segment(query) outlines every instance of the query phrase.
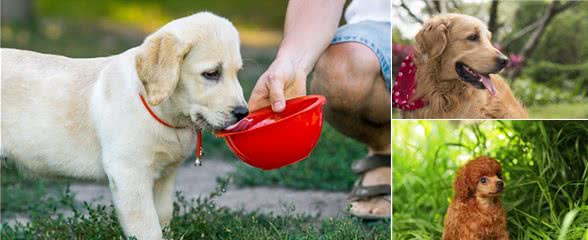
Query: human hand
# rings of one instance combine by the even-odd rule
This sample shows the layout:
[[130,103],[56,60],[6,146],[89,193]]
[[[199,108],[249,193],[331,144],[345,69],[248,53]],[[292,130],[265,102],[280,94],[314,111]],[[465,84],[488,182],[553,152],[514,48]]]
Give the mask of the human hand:
[[308,74],[302,68],[298,68],[293,60],[286,58],[277,58],[261,76],[258,80],[252,92],[248,105],[249,111],[251,112],[269,105],[271,105],[273,112],[281,112],[285,109],[286,103],[285,104],[286,98],[291,98],[306,95],[306,78]]

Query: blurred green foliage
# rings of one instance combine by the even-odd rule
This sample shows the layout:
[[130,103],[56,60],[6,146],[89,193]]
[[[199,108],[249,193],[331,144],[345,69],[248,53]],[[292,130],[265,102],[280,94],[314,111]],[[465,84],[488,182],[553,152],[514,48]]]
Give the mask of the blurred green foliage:
[[[512,88],[516,97],[527,107],[536,106],[544,106],[550,104],[575,103],[588,103],[587,99],[585,98],[583,94],[570,91],[566,91],[553,87],[549,87],[531,80],[532,79],[523,77],[518,79],[512,84]],[[583,93],[587,90],[583,89],[578,89],[575,91],[580,91]],[[559,117],[568,117],[568,115],[562,115]]]
[[547,87],[561,91],[567,91],[570,95],[583,96],[587,96],[588,92],[588,61],[578,64],[562,64],[546,61],[529,61],[524,71],[524,75],[538,83],[545,85]]
[[440,239],[443,229],[444,215],[453,195],[452,186],[456,170],[468,160],[480,155],[486,155],[499,159],[504,170],[507,189],[503,197],[503,202],[508,214],[508,225],[511,239],[576,239],[581,239],[588,226],[588,121],[489,121],[478,123],[467,123],[455,121],[395,121],[393,131],[393,239]]
[[227,17],[237,25],[253,28],[271,28],[278,29],[282,27],[286,9],[287,1],[252,0],[248,1],[231,0],[219,1],[181,0],[168,0],[164,1],[156,0],[87,0],[83,1],[69,0],[36,0],[36,13],[40,16],[62,18],[68,21],[82,21],[89,22],[110,21],[139,27],[151,31],[165,23],[179,17],[186,16],[201,11],[209,11]]
[[[588,57],[588,30],[588,2],[584,2],[557,15],[547,27],[536,50],[530,59],[536,62],[545,61],[563,64],[580,64],[585,62]],[[545,1],[519,1],[506,3],[512,5],[517,4],[512,25],[504,38],[507,39],[525,27],[538,20],[544,14],[544,10],[549,2]],[[530,34],[514,41],[506,52],[515,52],[523,47]]]
[[[588,2],[584,2],[557,15],[547,27],[534,53],[526,59],[522,74],[539,83],[543,83],[552,88],[578,95],[586,96],[588,87],[588,40]],[[503,39],[508,39],[525,27],[541,18],[548,3],[544,1],[519,1],[514,20],[510,29]],[[505,52],[518,53],[531,35],[527,34],[526,36],[514,41]]]
[[583,102],[573,103],[564,103],[544,105],[536,105],[528,108],[529,115],[531,119],[562,119],[563,116],[567,119],[588,119],[588,109],[586,106],[587,104],[584,100]]

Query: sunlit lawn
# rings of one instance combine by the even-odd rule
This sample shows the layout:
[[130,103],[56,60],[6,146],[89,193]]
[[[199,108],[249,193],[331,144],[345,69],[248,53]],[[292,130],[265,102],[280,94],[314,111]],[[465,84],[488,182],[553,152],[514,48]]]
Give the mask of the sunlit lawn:
[[545,119],[588,119],[588,103],[563,103],[561,104],[555,104],[545,105],[541,106],[541,105],[530,107],[528,110],[530,118],[534,118],[536,119],[540,118]]
[[[588,119],[588,103],[580,102],[582,103],[561,103],[557,104],[537,105],[527,108],[528,113],[530,119]],[[393,116],[394,119],[400,119],[401,115],[396,111],[394,111]]]

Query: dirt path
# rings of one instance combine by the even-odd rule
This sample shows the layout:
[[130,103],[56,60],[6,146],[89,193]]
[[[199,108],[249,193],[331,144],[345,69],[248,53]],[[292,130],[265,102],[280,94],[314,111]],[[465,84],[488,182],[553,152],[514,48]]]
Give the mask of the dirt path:
[[[237,210],[243,209],[247,211],[258,211],[264,213],[272,212],[276,214],[281,214],[286,212],[286,206],[295,206],[293,213],[301,213],[313,215],[319,214],[321,218],[336,217],[345,215],[344,209],[346,208],[346,193],[329,192],[321,191],[298,191],[285,188],[269,187],[259,187],[237,188],[234,186],[229,186],[224,194],[215,201],[218,206],[222,206]],[[208,160],[200,167],[196,167],[189,165],[185,165],[180,168],[177,177],[176,190],[182,192],[188,198],[201,196],[205,196],[214,191],[217,185],[216,181],[217,177],[225,177],[231,172],[235,171],[235,167],[230,163],[220,160]],[[95,201],[104,204],[110,204],[111,198],[108,187],[103,185],[87,184],[72,184],[70,188],[76,195],[76,201]]]

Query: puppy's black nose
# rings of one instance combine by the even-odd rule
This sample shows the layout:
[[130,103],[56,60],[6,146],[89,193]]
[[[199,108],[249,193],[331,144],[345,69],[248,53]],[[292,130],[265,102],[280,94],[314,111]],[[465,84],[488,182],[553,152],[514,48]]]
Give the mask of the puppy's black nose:
[[231,113],[237,120],[238,121],[242,119],[247,116],[249,112],[248,113],[248,108],[244,106],[237,106],[236,108],[235,106],[231,112]]
[[499,180],[497,183],[497,188],[498,192],[502,192],[504,189],[504,182]]
[[500,56],[496,58],[496,63],[497,69],[501,70],[502,69],[507,66],[507,65],[509,62],[508,58],[504,55],[501,54]]

